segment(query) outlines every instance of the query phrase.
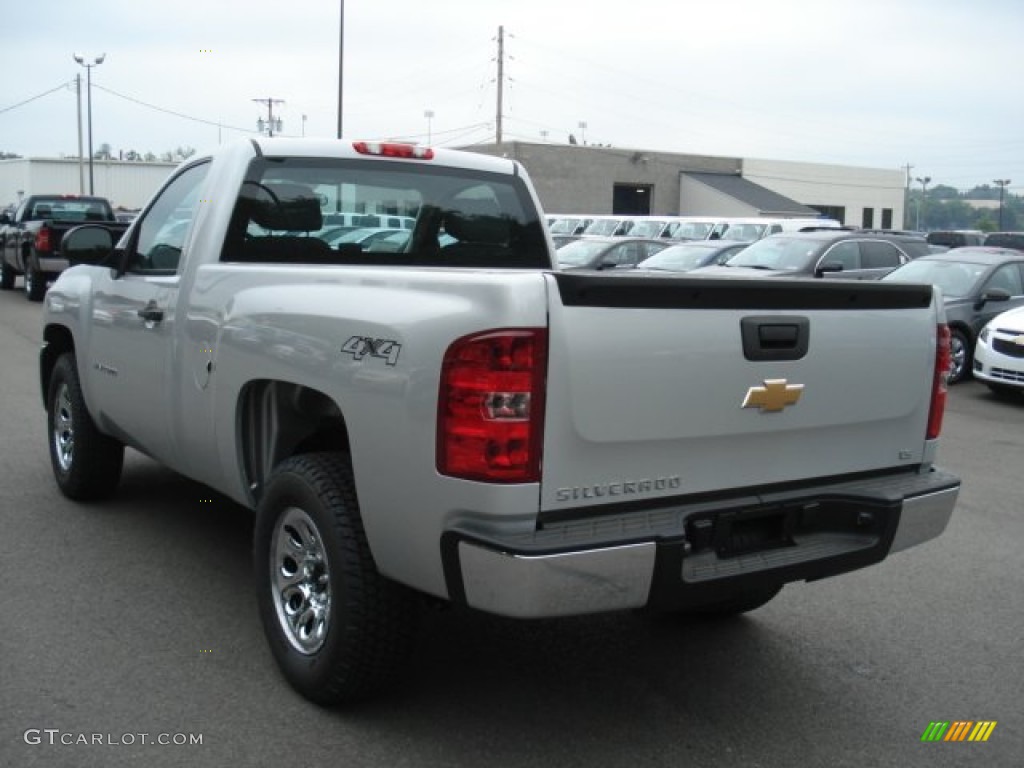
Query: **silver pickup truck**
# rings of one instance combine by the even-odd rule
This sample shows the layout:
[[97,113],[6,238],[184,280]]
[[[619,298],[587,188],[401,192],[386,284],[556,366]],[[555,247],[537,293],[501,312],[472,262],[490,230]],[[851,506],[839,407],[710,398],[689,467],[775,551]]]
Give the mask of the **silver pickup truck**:
[[[323,705],[358,700],[395,678],[410,650],[417,605],[425,596],[511,617],[533,618],[634,609],[730,614],[756,609],[791,581],[820,579],[860,568],[941,534],[954,508],[960,480],[934,466],[946,394],[949,342],[940,303],[930,286],[790,280],[782,281],[557,271],[536,194],[522,167],[505,159],[391,143],[275,139],[241,141],[191,159],[176,171],[116,245],[108,230],[84,225],[66,236],[62,248],[72,264],[46,294],[40,376],[54,476],[68,498],[93,499],[115,492],[127,445],[255,510],[254,564],[259,605],[270,646],[290,684]],[[413,228],[372,238],[324,225],[325,217],[348,211],[408,216]]]

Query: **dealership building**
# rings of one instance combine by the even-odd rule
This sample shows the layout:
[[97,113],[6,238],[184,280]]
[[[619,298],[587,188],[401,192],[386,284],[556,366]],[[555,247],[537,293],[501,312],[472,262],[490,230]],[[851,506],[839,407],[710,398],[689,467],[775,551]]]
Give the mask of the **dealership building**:
[[[567,214],[621,214],[747,216],[831,216],[846,225],[874,228],[900,228],[904,219],[905,175],[901,169],[883,169],[747,158],[696,155],[573,144],[515,142],[467,147],[471,151],[515,159],[522,163],[532,178],[545,211]],[[75,158],[19,158],[0,161],[0,209],[17,203],[25,196],[33,194],[85,194],[89,188],[89,163]],[[108,198],[115,207],[134,209],[141,207],[175,168],[176,163],[109,160],[94,160],[92,169],[94,194]]]
[[479,145],[469,148],[476,152],[507,157],[521,162],[531,177],[545,210],[556,213],[747,216],[831,216],[846,225],[871,228],[901,228],[903,223],[906,179],[902,169],[883,169],[746,158],[695,155],[583,145],[506,142],[499,145]]

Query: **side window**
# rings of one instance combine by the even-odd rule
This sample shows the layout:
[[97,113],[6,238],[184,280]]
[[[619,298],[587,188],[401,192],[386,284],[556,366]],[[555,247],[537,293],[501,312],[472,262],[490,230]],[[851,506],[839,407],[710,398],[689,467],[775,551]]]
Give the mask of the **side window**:
[[834,263],[842,265],[844,271],[849,270],[855,270],[860,268],[860,249],[857,241],[843,241],[831,247],[822,257],[819,261],[819,265]]
[[1021,276],[1019,267],[1015,264],[1006,264],[996,270],[986,283],[985,290],[993,288],[999,288],[1005,290],[1012,296],[1019,296],[1024,294],[1024,287],[1022,287]]
[[861,243],[861,256],[863,269],[871,269],[894,268],[900,265],[903,261],[901,252],[890,243],[881,241],[866,241]]
[[129,272],[172,272],[177,269],[187,233],[197,210],[202,183],[209,168],[209,163],[203,163],[186,169],[168,184],[139,222],[139,228],[127,267]]

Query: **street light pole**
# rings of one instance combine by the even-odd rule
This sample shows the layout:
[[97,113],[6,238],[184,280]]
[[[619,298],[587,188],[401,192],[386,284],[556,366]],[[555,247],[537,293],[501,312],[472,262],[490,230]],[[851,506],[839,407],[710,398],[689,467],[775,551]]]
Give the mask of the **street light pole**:
[[919,231],[921,230],[921,210],[925,203],[927,187],[931,180],[931,176],[925,176],[923,177],[916,177],[914,180],[922,185],[922,194],[917,209],[917,219],[915,229]]
[[429,109],[424,111],[424,116],[427,120],[428,124],[428,136],[427,145],[430,145],[432,140],[432,120],[434,116],[434,111]]
[[92,112],[91,107],[91,69],[95,66],[102,64],[105,58],[105,53],[95,57],[92,63],[86,63],[83,57],[73,53],[73,57],[76,62],[87,69],[87,113],[88,135],[89,167],[89,194],[93,196],[94,192],[93,150]]
[[997,179],[993,181],[1000,188],[999,203],[999,230],[1003,231],[1003,212],[1005,188],[1011,183],[1011,179]]

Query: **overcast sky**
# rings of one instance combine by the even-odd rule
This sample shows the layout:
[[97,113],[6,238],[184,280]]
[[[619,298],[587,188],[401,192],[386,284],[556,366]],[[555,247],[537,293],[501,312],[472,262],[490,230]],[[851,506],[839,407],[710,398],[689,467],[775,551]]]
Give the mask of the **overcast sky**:
[[[505,27],[504,137],[510,139],[564,143],[572,133],[579,141],[627,148],[895,168],[911,163],[911,175],[964,189],[1000,178],[1012,178],[1011,190],[1024,194],[1024,99],[1021,94],[1024,1],[1012,0],[644,0],[612,4],[560,0],[346,0],[344,45],[344,134],[353,138],[401,137],[452,146],[494,141],[498,27]],[[107,56],[93,71],[93,145],[160,154],[179,146],[204,147],[253,131],[267,107],[251,100],[277,98],[285,135],[336,135],[340,0],[160,0],[36,0],[5,5],[0,61],[0,150],[33,157],[77,154],[76,99],[72,84],[76,74],[86,75],[71,56]]]

